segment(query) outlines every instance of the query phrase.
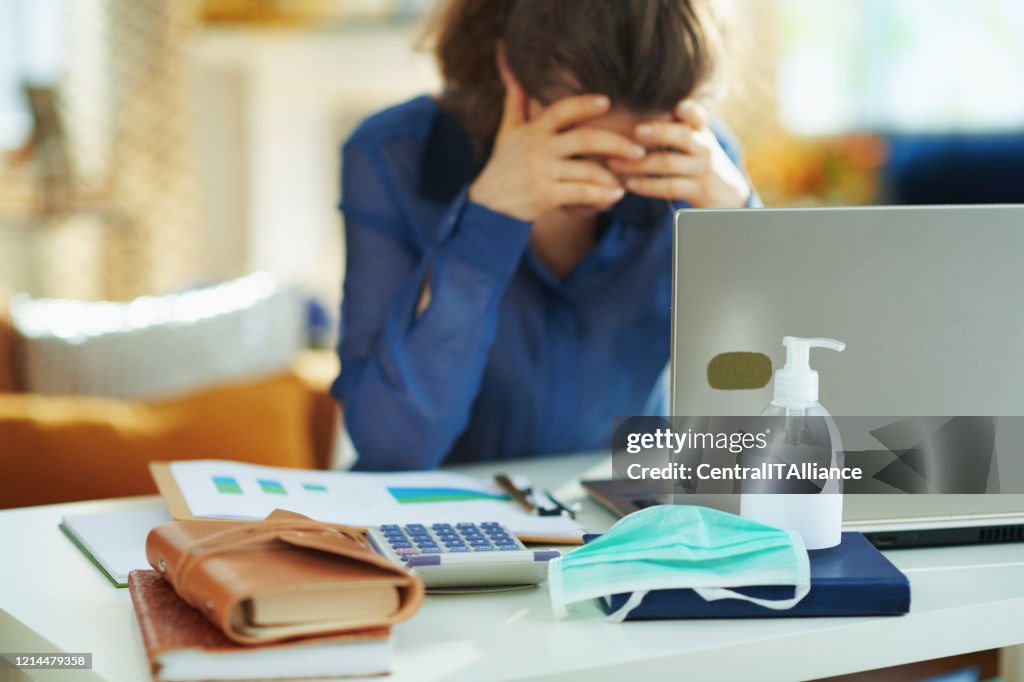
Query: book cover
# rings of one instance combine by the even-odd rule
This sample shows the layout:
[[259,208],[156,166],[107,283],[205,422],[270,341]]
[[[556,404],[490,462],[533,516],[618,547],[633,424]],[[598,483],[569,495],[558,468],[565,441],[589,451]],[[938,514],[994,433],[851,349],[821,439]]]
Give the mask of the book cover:
[[393,648],[388,628],[376,628],[328,637],[299,639],[264,645],[242,645],[232,642],[199,611],[182,601],[171,586],[153,570],[133,570],[129,576],[128,587],[154,677],[159,682],[183,682],[193,680],[249,680],[384,675],[392,669]]
[[[726,599],[708,602],[689,589],[678,589],[653,591],[630,613],[626,620],[722,618],[762,618],[830,616],[902,615],[909,611],[911,599],[910,583],[906,576],[860,533],[843,532],[841,544],[832,548],[810,551],[811,590],[796,606],[787,610],[774,610],[745,601]],[[793,587],[760,586],[737,589],[750,596],[774,600],[793,597]],[[629,594],[618,594],[605,601],[607,608],[613,612],[628,600]]]

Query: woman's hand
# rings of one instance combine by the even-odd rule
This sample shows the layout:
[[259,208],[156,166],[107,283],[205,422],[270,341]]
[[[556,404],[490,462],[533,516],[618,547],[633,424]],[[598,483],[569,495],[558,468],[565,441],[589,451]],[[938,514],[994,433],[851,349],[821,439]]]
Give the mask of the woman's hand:
[[506,93],[502,119],[490,158],[482,172],[469,188],[470,199],[497,212],[530,222],[548,211],[567,205],[589,205],[605,210],[620,200],[625,192],[618,177],[600,164],[582,157],[593,155],[636,161],[644,157],[644,148],[626,137],[609,131],[593,128],[569,129],[575,125],[605,113],[610,105],[608,98],[600,95],[584,95],[565,98],[554,102],[532,121],[526,121],[527,97],[515,79],[509,77],[502,63]]
[[637,124],[636,139],[650,150],[642,160],[630,161],[612,160],[608,168],[623,177],[627,190],[648,197],[687,201],[696,208],[740,208],[746,205],[751,193],[751,188],[744,175],[724,151],[708,125],[707,116],[701,107],[691,101],[683,101],[673,111],[673,121],[650,121]]

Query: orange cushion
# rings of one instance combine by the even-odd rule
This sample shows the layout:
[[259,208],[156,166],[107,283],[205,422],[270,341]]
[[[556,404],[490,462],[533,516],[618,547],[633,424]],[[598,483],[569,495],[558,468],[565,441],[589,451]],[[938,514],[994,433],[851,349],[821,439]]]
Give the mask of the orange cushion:
[[0,394],[0,508],[153,493],[157,492],[146,466],[152,460],[214,458],[290,467],[312,467],[315,461],[310,433],[311,391],[294,374],[288,373],[257,381],[219,387],[181,398],[148,402],[86,397],[58,397],[21,394]]

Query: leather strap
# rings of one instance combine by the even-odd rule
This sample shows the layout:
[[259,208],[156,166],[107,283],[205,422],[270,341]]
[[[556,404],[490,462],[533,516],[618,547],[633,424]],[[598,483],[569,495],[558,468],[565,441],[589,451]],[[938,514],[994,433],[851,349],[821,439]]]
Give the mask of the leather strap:
[[184,587],[191,584],[188,577],[191,572],[209,558],[274,540],[285,540],[289,534],[295,534],[301,537],[305,533],[315,533],[328,542],[343,547],[349,546],[353,543],[361,549],[372,551],[359,530],[350,527],[307,520],[285,519],[287,520],[267,520],[229,529],[215,533],[194,544],[182,554],[174,569],[175,583]]

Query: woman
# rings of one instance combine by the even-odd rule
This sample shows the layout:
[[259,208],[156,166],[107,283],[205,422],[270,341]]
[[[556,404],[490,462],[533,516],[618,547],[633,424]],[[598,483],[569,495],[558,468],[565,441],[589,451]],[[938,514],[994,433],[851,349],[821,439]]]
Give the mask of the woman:
[[340,350],[342,372],[331,390],[344,405],[347,426],[364,470],[423,469],[453,462],[562,453],[608,446],[613,417],[664,412],[664,391],[659,381],[669,357],[672,207],[743,207],[757,200],[738,164],[736,149],[710,127],[704,110],[689,98],[710,78],[715,35],[697,0],[573,0],[452,0],[439,17],[436,51],[447,89],[439,99],[423,96],[370,117],[353,134],[343,149],[342,206],[346,224],[347,262]]

